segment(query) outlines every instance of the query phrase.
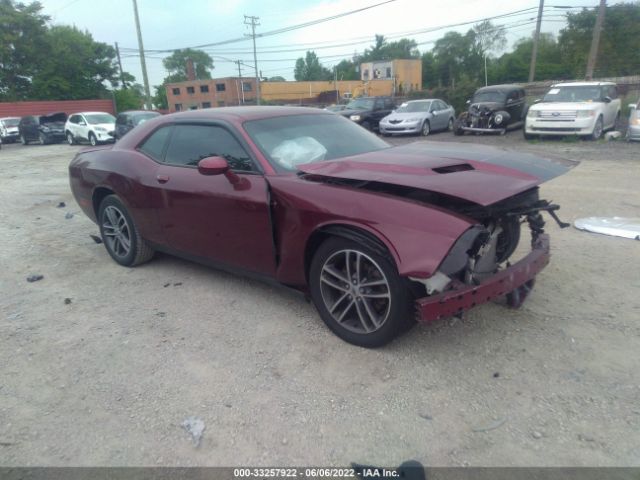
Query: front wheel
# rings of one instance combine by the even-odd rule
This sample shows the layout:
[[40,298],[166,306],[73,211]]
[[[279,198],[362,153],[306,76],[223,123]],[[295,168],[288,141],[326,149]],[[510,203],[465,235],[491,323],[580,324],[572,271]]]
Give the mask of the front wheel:
[[118,263],[123,266],[132,267],[148,261],[153,257],[154,251],[141,236],[125,206],[116,195],[109,195],[102,200],[99,209],[98,217],[101,236],[106,249],[110,256]]
[[22,145],[28,145],[28,142],[25,136],[24,135],[20,135],[20,141]]
[[358,242],[337,237],[333,237],[324,242],[315,253],[312,261],[309,280],[313,302],[326,325],[340,338],[355,345],[368,348],[379,347],[391,341],[414,322],[412,311],[413,297],[406,282],[400,277],[394,264],[387,256]]
[[365,121],[360,125],[367,130],[371,131],[372,129],[372,127],[370,123],[371,122]]
[[603,130],[603,120],[601,115],[597,120],[591,135],[590,134],[589,139],[594,140],[598,140],[602,136]]
[[460,136],[464,135],[464,130],[462,129],[463,125],[463,123],[461,120],[457,120],[455,123],[453,132],[455,136]]
[[73,135],[71,132],[67,132],[67,141],[69,145],[73,145],[75,144],[75,140]]
[[424,136],[428,136],[430,133],[430,126],[429,121],[425,120],[422,126],[421,131],[421,135]]
[[40,133],[39,136],[39,143],[40,145],[44,145],[48,143],[47,140],[46,136],[42,133]]
[[96,146],[98,142],[97,143],[97,139],[94,133],[89,133],[89,141],[92,146]]

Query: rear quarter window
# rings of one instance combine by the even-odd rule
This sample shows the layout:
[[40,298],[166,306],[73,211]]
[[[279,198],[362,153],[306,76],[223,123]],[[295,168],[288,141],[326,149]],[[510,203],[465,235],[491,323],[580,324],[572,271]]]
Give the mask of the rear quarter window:
[[158,162],[163,162],[164,153],[166,148],[167,142],[173,126],[165,126],[153,132],[137,149]]

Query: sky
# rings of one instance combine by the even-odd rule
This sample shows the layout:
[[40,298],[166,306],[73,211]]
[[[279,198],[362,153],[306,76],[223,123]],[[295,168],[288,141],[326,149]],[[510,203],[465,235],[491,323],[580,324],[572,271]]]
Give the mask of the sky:
[[[304,55],[306,50],[314,50],[325,67],[330,68],[341,60],[361,52],[373,43],[375,34],[383,34],[392,40],[406,37],[415,39],[421,52],[431,49],[434,42],[450,29],[465,32],[471,25],[420,33],[413,32],[529,9],[514,16],[494,21],[507,27],[508,47],[522,37],[530,36],[535,28],[538,0],[463,0],[430,2],[425,0],[394,0],[388,3],[340,18],[285,33],[257,38],[258,68],[265,77],[280,76],[292,81],[295,60]],[[327,17],[381,3],[386,0],[182,0],[137,0],[145,50],[166,50],[189,47],[240,38],[247,38],[239,42],[204,48],[214,59],[213,77],[238,76],[236,60],[242,61],[242,76],[254,76],[252,42],[246,35],[251,31],[244,23],[244,15],[259,16],[258,34]],[[138,82],[142,83],[140,60],[134,50],[138,48],[132,0],[110,0],[106,3],[93,0],[40,0],[52,23],[72,25],[90,32],[95,40],[115,45],[116,41],[121,49],[123,69],[134,75]],[[596,7],[598,0],[546,0],[542,32],[557,33],[563,25],[562,11],[551,6]],[[147,67],[150,85],[159,85],[167,74],[162,65],[162,58],[169,53],[147,53]]]

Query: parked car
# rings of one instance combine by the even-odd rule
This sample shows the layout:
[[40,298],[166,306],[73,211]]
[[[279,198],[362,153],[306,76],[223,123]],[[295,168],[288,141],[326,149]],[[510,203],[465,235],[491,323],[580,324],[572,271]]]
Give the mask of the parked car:
[[352,100],[346,105],[345,109],[337,113],[342,116],[351,120],[368,130],[373,130],[378,129],[380,120],[391,113],[395,106],[393,98],[380,96],[382,97],[360,97]]
[[30,115],[21,118],[18,127],[21,142],[24,146],[33,141],[38,141],[41,145],[60,142],[64,140],[65,136],[64,131],[64,127],[67,116],[64,112],[58,112],[45,115]]
[[4,118],[0,118],[0,140],[5,143],[13,143],[17,141],[19,137],[18,124],[19,126],[20,118],[18,117],[6,117]]
[[145,110],[132,110],[119,113],[116,118],[115,123],[115,139],[117,140],[121,138],[136,126],[144,122],[161,115],[158,112]]
[[620,117],[621,103],[618,97],[616,83],[606,82],[572,82],[554,84],[540,101],[536,103],[529,109],[523,134],[526,139],[532,139],[542,135],[576,135],[585,136],[595,140],[600,138],[604,131],[615,129]]
[[439,99],[425,99],[423,100],[414,100],[404,103],[390,114],[382,119],[379,126],[380,133],[386,136],[393,134],[419,133],[425,136],[429,135],[431,131],[446,130],[453,130],[455,115],[454,108],[443,101]]
[[107,143],[115,141],[114,137],[115,125],[115,117],[109,113],[103,112],[80,112],[70,115],[65,125],[65,135],[69,145],[82,142],[87,142],[94,146],[100,143]]
[[[541,212],[553,213],[559,207],[539,198],[538,185],[567,171],[569,166],[530,155],[477,145],[415,144],[392,147],[375,135],[336,114],[312,108],[262,106],[187,111],[155,118],[137,127],[110,148],[80,151],[69,165],[71,191],[80,207],[98,226],[108,254],[120,265],[131,267],[150,260],[157,250],[281,283],[309,295],[327,326],[344,340],[367,348],[383,345],[411,326],[417,317],[426,322],[457,314],[507,293],[510,306],[518,307],[531,289],[535,276],[549,262],[549,242]],[[515,263],[508,262],[518,244],[523,223],[530,227],[532,251]]]
[[640,141],[640,100],[637,104],[629,104],[629,108],[630,110],[628,126],[627,130],[626,135],[627,140],[631,140]]
[[467,101],[468,107],[467,111],[460,114],[454,126],[454,135],[462,135],[466,132],[487,133],[495,133],[504,134],[509,130],[517,129],[523,126],[527,108],[524,89],[517,85],[496,85],[479,88],[471,99]]
[[325,107],[324,109],[325,111],[336,112],[342,111],[346,108],[346,104],[333,104],[335,105],[330,105]]

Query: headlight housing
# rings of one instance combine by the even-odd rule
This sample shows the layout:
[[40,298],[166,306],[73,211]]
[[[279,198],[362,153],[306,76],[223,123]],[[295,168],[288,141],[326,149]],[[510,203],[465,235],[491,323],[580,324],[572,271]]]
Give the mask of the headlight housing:
[[360,121],[361,117],[360,115],[351,115],[350,118],[350,120],[355,121]]
[[578,110],[577,113],[577,118],[585,118],[594,117],[595,115],[595,111],[593,110]]
[[496,125],[501,125],[504,119],[504,118],[502,114],[499,113],[494,116],[494,121]]
[[535,110],[529,109],[527,113],[527,117],[530,118],[535,118],[539,116],[539,111]]
[[405,122],[408,123],[414,123],[420,121],[420,118],[408,118],[410,119],[405,119]]

